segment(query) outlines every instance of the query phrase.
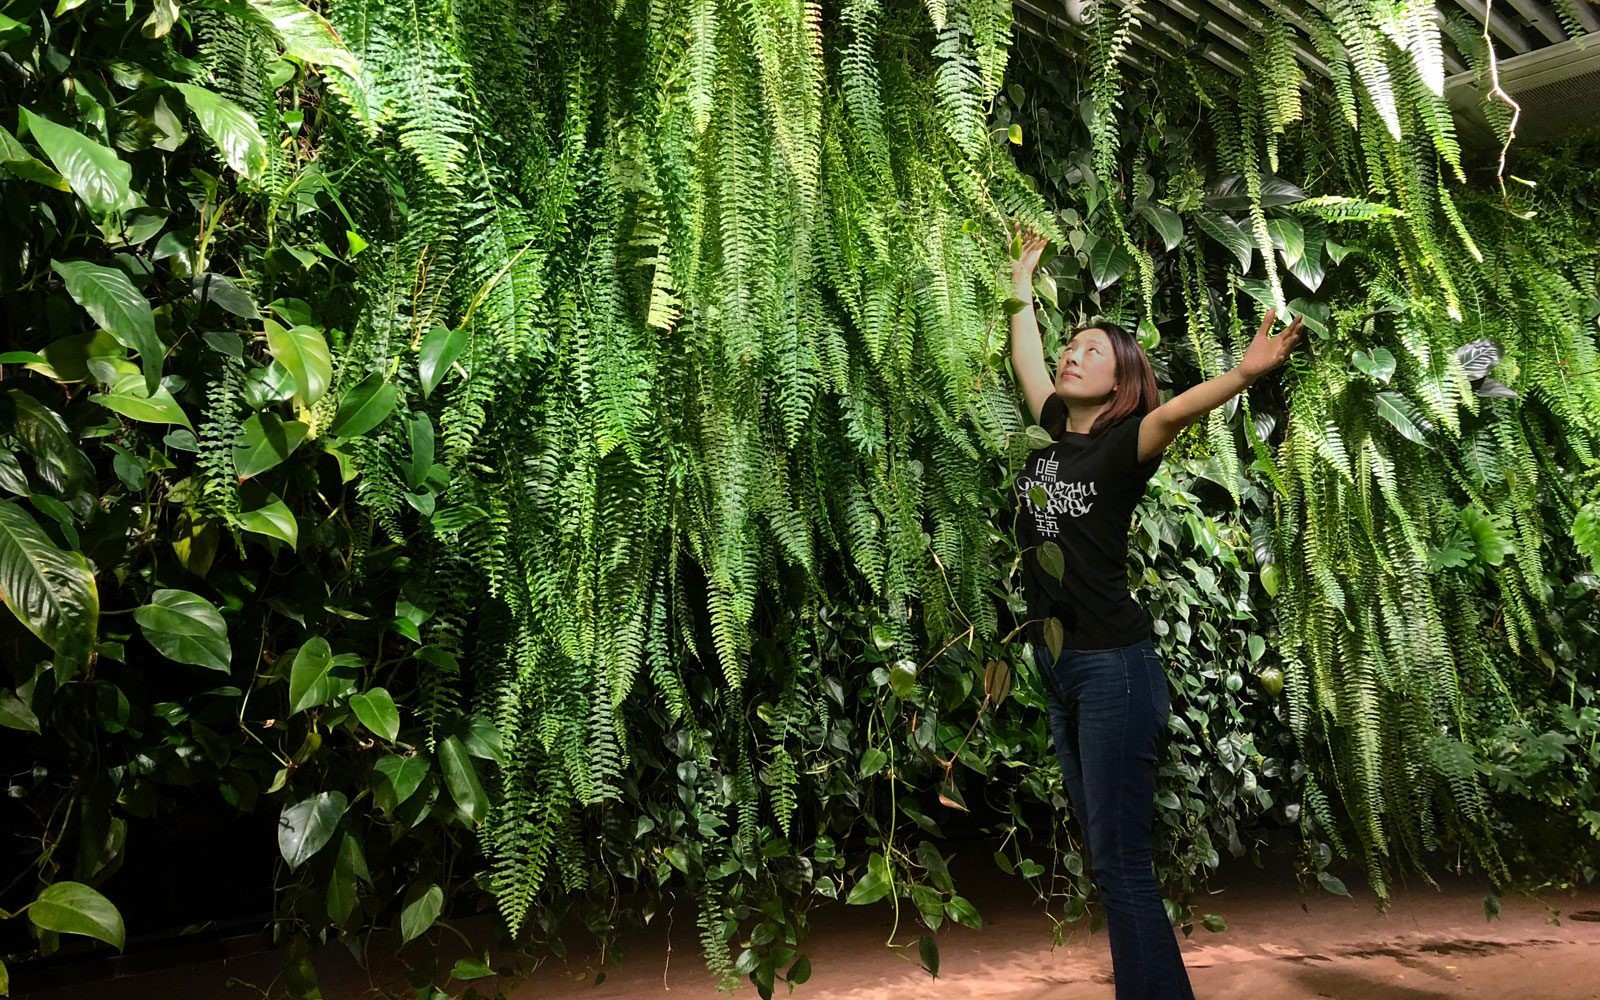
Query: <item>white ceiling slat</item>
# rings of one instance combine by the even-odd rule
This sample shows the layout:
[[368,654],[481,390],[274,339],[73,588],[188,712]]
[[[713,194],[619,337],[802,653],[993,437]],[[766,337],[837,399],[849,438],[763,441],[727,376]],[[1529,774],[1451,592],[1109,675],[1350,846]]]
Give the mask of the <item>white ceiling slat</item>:
[[[1331,69],[1299,35],[1291,32],[1292,43],[1298,54],[1300,62],[1324,78],[1332,78]],[[1212,5],[1228,13],[1241,23],[1253,29],[1259,30],[1262,22],[1266,18],[1244,10],[1231,0],[1211,0]],[[1289,10],[1285,10],[1285,20],[1289,21],[1293,26],[1309,33],[1307,23]]]
[[1567,36],[1559,20],[1551,9],[1534,0],[1508,0],[1512,7],[1527,20],[1551,43],[1566,41]]
[[[1061,18],[1044,11],[1027,0],[1017,0],[1014,7],[1043,22],[1045,26],[1072,33],[1082,41],[1086,41],[1082,29]],[[1050,33],[1019,19],[1016,23],[1029,33],[1065,54],[1070,54],[1058,39],[1050,37]],[[1153,72],[1152,66],[1134,56],[1131,52],[1125,51],[1121,61],[1133,66],[1142,72],[1149,73]],[[1158,48],[1145,39],[1136,37],[1135,40],[1165,60],[1171,60],[1175,55]]]
[[1514,25],[1497,9],[1491,11],[1486,0],[1455,0],[1459,5],[1473,16],[1481,25],[1488,14],[1490,32],[1517,54],[1522,54],[1532,51],[1534,47],[1524,36],[1520,30]]

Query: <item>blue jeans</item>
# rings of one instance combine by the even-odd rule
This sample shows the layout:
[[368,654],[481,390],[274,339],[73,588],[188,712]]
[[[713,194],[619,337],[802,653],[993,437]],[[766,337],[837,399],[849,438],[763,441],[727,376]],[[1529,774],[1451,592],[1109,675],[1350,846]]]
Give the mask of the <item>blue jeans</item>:
[[1043,643],[1035,643],[1036,662],[1041,665],[1051,728],[1071,806],[1083,830],[1092,877],[1105,907],[1117,1000],[1193,1000],[1193,994],[1155,875],[1151,851],[1156,766],[1170,711],[1167,681],[1152,641],[1147,639],[1121,648],[1091,651],[1065,650],[1053,664]]

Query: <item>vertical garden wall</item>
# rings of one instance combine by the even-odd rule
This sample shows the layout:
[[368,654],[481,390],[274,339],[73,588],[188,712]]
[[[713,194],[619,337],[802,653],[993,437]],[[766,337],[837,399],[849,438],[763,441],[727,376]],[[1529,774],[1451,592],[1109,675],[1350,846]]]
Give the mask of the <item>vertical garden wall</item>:
[[1353,861],[1381,897],[1395,874],[1469,864],[1498,885],[1593,878],[1600,805],[1594,782],[1600,414],[1596,140],[1464,158],[1438,84],[1442,29],[1488,78],[1487,51],[1465,20],[1437,25],[1428,3],[1329,2],[1308,35],[1331,76],[1305,81],[1285,22],[1267,18],[1242,77],[1219,74],[1195,44],[1149,74],[1124,72],[1137,4],[1110,6],[1070,53],[1017,34],[1009,2],[726,0],[499,3],[67,1],[12,4],[0,19],[3,352],[0,359],[0,637],[8,828],[28,840],[0,899],[12,962],[208,916],[151,905],[135,869],[161,864],[192,884],[217,877],[185,862],[177,827],[218,831],[289,953],[294,991],[314,989],[309,943],[391,925],[407,940],[485,904],[537,946],[582,927],[603,935],[675,903],[693,915],[714,974],[802,982],[808,909],[829,900],[894,906],[932,968],[942,922],[982,923],[949,872],[956,855],[995,864],[1064,920],[1095,919],[1078,850],[1066,826],[1031,657],[1012,641],[1022,613],[1007,498],[1012,474],[1035,442],[1006,370],[1007,260],[1017,222],[1051,237],[1041,295],[1048,350],[1072,324],[1110,318],[1138,330],[1167,390],[1219,373],[1267,306],[1305,316],[1311,342],[1281,375],[1185,436],[1153,483],[1134,530],[1135,578],[1174,684],[1174,723],[1161,776],[1159,862],[1184,929],[1225,919],[1191,909],[1192,892],[1226,855],[1266,858],[1293,884],[1345,891],[1330,866]]

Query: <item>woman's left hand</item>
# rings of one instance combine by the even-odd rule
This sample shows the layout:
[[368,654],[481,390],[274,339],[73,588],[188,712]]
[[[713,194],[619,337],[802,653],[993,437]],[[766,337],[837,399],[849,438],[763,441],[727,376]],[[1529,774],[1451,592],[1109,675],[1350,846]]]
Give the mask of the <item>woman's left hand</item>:
[[1283,364],[1300,339],[1303,327],[1303,319],[1297,316],[1283,332],[1274,337],[1271,332],[1276,316],[1276,309],[1269,309],[1255,337],[1236,368],[1251,383]]

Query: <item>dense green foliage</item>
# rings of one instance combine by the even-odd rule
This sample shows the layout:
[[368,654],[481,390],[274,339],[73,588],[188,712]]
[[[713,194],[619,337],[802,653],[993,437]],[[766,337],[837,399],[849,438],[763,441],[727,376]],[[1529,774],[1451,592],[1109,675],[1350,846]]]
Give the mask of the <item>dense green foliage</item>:
[[0,134],[4,394],[0,394],[0,645],[10,672],[0,711],[16,770],[6,818],[40,844],[0,904],[28,915],[45,953],[63,932],[124,943],[114,892],[130,822],[158,821],[215,787],[209,808],[262,817],[279,850],[278,932],[291,946],[291,990],[314,990],[307,943],[385,923],[412,937],[488,898],[512,930],[544,943],[571,917],[609,936],[617,893],[691,905],[714,973],[802,983],[807,909],[821,900],[906,903],[905,924],[981,923],[948,872],[953,851],[981,850],[1072,920],[1091,912],[1027,653],[1009,642],[1020,608],[1005,491],[1030,444],[1004,365],[1008,226],[1022,220],[1061,247],[1042,283],[1049,350],[1072,323],[1107,316],[1137,327],[1168,387],[1217,374],[1266,304],[1306,314],[1314,342],[1286,375],[1183,439],[1141,510],[1133,570],[1175,685],[1173,733],[1161,774],[1159,864],[1187,930],[1191,892],[1220,861],[1290,838],[1307,882],[1340,892],[1335,854],[1358,860],[1381,895],[1392,873],[1463,852],[1497,881],[1591,879],[1597,858],[1595,647],[1600,520],[1594,143],[1517,165],[1545,187],[1471,187],[1431,80],[1438,56],[1430,5],[1334,1],[1313,34],[1336,86],[1303,96],[1282,27],[1266,27],[1248,80],[1216,77],[1196,53],[1147,80],[1123,80],[1117,62],[1132,9],[1102,19],[1082,64],[1013,42],[1009,3],[799,0],[484,4],[263,1],[109,3],[13,4],[0,22],[6,84],[20,106]]

